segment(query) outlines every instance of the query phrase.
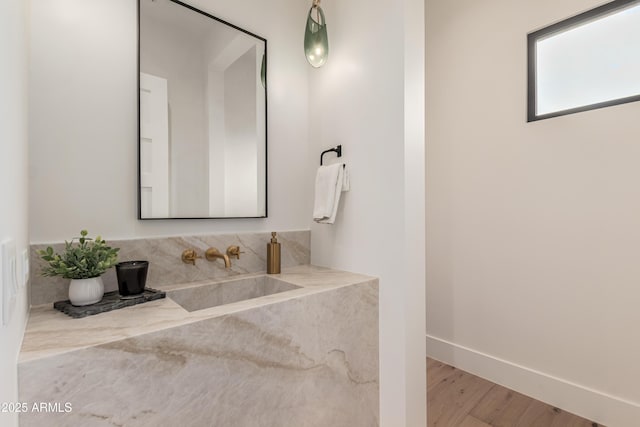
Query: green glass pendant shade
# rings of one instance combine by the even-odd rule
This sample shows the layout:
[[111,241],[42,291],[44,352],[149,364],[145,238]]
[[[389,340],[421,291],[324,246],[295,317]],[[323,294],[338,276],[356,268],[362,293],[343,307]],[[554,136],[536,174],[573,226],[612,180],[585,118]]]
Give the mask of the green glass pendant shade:
[[[313,67],[317,68],[323,66],[327,60],[329,52],[328,40],[326,24],[324,14],[320,6],[314,4],[311,8],[308,16],[305,31],[304,44],[305,54],[308,61]],[[313,18],[315,8],[316,19]]]

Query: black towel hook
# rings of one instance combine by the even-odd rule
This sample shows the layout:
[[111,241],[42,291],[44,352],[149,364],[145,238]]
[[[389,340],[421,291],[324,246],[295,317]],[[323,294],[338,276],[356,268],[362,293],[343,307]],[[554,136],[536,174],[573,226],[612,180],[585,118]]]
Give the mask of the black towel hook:
[[323,163],[323,159],[324,155],[328,153],[333,152],[337,153],[337,157],[339,158],[342,157],[342,147],[343,146],[339,145],[335,147],[324,151],[321,154],[321,159],[320,163],[322,167]]

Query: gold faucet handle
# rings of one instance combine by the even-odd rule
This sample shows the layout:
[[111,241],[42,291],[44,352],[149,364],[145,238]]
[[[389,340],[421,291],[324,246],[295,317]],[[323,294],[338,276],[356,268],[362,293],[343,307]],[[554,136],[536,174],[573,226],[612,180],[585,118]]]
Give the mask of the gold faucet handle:
[[197,255],[197,252],[193,249],[186,249],[188,250],[184,250],[181,256],[182,261],[187,264],[191,264],[195,266],[196,264],[196,259],[201,259],[202,257]]
[[240,259],[240,255],[241,253],[245,253],[244,251],[240,251],[240,247],[236,245],[232,245],[227,248],[226,252],[229,257],[236,257],[236,259]]

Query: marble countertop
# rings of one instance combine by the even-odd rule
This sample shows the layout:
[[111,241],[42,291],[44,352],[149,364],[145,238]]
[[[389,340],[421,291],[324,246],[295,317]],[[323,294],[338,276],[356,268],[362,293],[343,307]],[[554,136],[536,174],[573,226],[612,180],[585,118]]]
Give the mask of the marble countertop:
[[[191,312],[189,312],[168,297],[164,299],[79,319],[74,319],[54,309],[51,304],[32,307],[30,313],[19,358],[19,363],[30,361],[107,343],[164,329],[175,327],[214,317],[237,312],[268,304],[272,304],[338,288],[372,281],[374,277],[307,265],[284,269],[282,273],[272,277],[301,287],[299,289]],[[162,288],[169,293],[175,290],[199,286],[206,284],[259,276],[265,273],[238,275],[218,281],[205,281],[167,286]]]

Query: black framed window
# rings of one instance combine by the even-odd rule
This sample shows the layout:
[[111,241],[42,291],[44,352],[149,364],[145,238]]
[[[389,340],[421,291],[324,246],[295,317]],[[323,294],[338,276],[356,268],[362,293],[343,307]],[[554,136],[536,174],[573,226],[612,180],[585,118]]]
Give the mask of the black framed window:
[[528,122],[640,100],[640,0],[617,0],[528,34]]

